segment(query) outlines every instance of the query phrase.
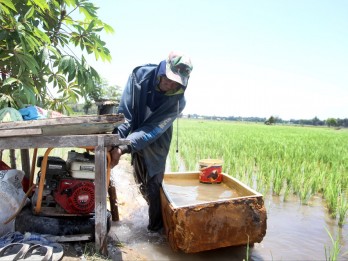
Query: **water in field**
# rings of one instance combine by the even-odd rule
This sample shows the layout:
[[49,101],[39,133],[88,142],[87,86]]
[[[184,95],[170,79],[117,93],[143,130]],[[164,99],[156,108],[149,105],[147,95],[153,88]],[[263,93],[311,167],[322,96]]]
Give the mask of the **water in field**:
[[[338,260],[348,260],[348,253],[343,255],[348,249],[348,223],[341,228],[337,227],[337,221],[330,218],[320,197],[315,197],[306,205],[301,205],[297,197],[289,198],[285,203],[278,197],[265,195],[265,203],[268,218],[266,235],[261,243],[255,244],[249,251],[249,260],[329,260],[329,255],[333,250],[333,244],[328,233],[329,232],[335,241],[339,236],[341,250]],[[124,171],[125,167],[116,167],[113,171],[113,176],[116,182],[117,191],[119,202],[120,221],[113,224],[109,234],[115,237],[125,245],[138,253],[146,260],[246,260],[247,246],[230,247],[193,254],[173,252],[164,237],[158,234],[148,234],[146,228],[148,220],[146,202],[138,192],[130,170]]]

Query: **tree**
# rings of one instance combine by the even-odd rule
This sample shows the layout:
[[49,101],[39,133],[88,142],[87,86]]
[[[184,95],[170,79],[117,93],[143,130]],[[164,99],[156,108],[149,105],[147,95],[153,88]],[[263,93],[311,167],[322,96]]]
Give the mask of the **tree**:
[[265,121],[266,126],[267,125],[270,125],[274,124],[278,121],[280,121],[280,119],[278,117],[270,116],[270,118]]
[[326,125],[327,123],[328,127],[335,126],[333,127],[337,126],[337,122],[335,118],[329,118],[326,120]]
[[316,126],[320,125],[320,121],[318,117],[314,117],[312,120],[312,124],[315,126]]
[[98,86],[99,91],[98,94],[99,95],[94,96],[94,100],[102,99],[109,100],[120,100],[122,92],[122,88],[120,86],[116,85],[111,85],[104,79],[103,78]]
[[[35,104],[45,108],[67,113],[71,111],[67,104],[77,102],[82,96],[86,101],[91,99],[90,95],[98,91],[98,85],[101,79],[97,71],[87,64],[83,53],[94,54],[96,60],[111,61],[111,55],[99,35],[101,31],[113,32],[112,28],[98,19],[96,6],[88,0],[0,0],[0,108],[9,105],[19,109],[26,104]],[[48,86],[52,86],[53,90],[59,94],[60,98],[55,98],[51,95]],[[81,52],[80,58],[74,53],[74,49]]]

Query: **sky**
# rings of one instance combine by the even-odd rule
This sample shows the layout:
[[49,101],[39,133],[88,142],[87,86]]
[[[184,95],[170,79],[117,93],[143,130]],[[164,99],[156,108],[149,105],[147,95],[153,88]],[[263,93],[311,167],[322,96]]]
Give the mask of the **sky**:
[[192,58],[193,68],[186,93],[187,104],[183,113],[214,116],[257,117],[267,118],[277,116],[284,120],[297,119],[311,119],[317,116],[321,121],[330,118],[348,118],[348,1],[342,0],[223,0],[93,0],[94,4],[99,7],[98,14],[99,18],[114,28],[115,34],[102,34],[101,38],[105,41],[112,56],[112,63],[95,61],[93,56],[88,58],[89,62],[109,83],[124,86],[132,70],[137,66],[149,63],[157,64],[166,59],[171,50],[182,51]]

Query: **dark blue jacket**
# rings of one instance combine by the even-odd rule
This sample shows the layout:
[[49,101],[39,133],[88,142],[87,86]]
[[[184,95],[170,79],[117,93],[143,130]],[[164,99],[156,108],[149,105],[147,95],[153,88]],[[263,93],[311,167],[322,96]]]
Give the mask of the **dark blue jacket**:
[[157,90],[158,78],[162,73],[159,67],[166,61],[162,61],[159,66],[150,64],[135,68],[129,78],[123,93],[118,112],[125,115],[126,122],[122,124],[117,128],[121,138],[129,139],[131,143],[132,152],[138,152],[143,155],[148,171],[148,175],[151,177],[158,174],[164,173],[166,160],[169,150],[172,134],[172,124],[185,107],[186,102],[183,93],[169,96]]

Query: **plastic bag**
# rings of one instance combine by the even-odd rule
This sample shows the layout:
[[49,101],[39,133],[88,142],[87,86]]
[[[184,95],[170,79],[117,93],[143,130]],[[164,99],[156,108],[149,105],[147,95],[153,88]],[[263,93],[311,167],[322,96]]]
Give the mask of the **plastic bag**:
[[9,232],[13,232],[15,227],[14,226],[15,224],[13,220],[7,224],[4,224],[10,217],[16,213],[20,206],[23,200],[26,196],[23,190],[22,185],[22,180],[25,174],[22,170],[11,169],[9,170],[0,170],[0,236],[1,236]]
[[46,117],[40,114],[36,106],[30,106],[20,109],[19,110],[24,120],[34,120],[46,118]]
[[20,121],[24,121],[23,120],[21,113],[15,109],[10,107],[7,107],[0,110],[0,122]]

